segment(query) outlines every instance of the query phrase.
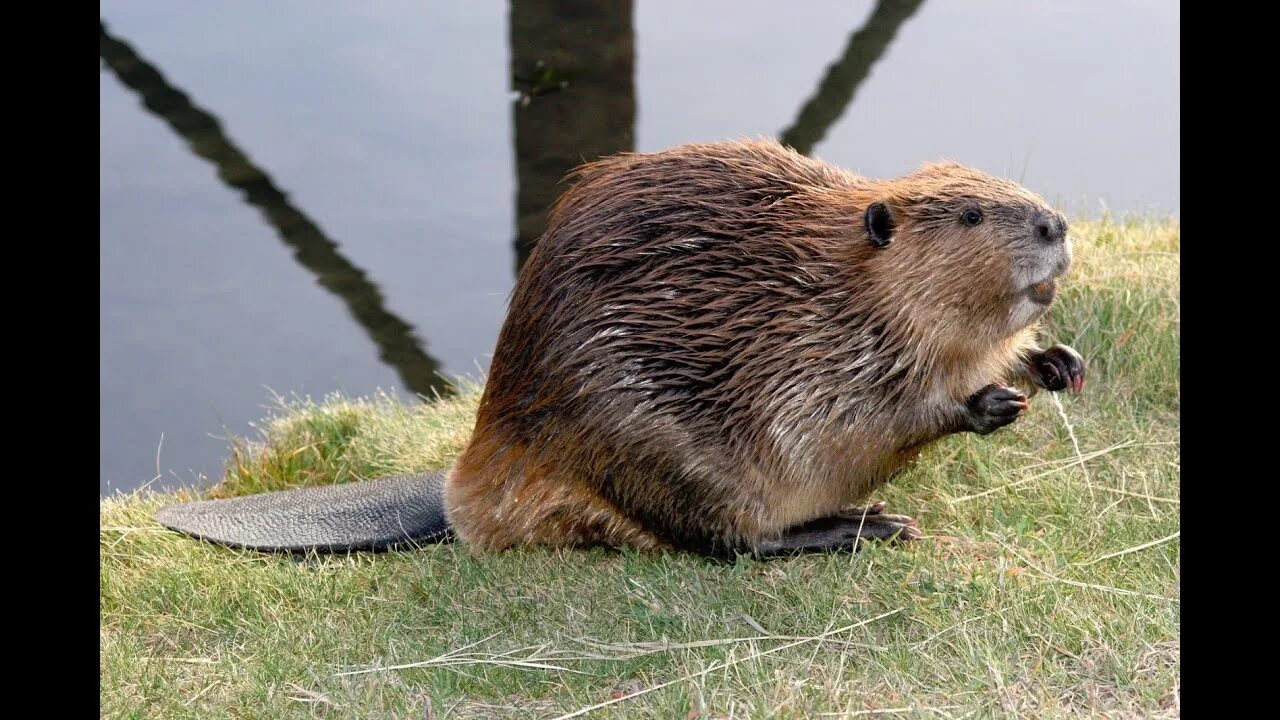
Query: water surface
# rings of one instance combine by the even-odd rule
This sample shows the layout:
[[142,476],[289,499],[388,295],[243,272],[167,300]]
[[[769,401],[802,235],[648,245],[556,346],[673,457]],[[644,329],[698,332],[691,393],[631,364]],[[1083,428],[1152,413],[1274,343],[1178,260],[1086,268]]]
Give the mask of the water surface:
[[870,176],[900,176],[927,160],[949,158],[1020,180],[1078,216],[1102,211],[1176,213],[1179,208],[1179,15],[1176,3],[873,2],[657,1],[587,3],[567,1],[211,4],[103,0],[101,48],[100,491],[197,482],[220,475],[227,433],[247,434],[275,393],[364,395],[381,388],[411,396],[436,389],[438,373],[479,377],[488,363],[515,274],[565,171],[579,160],[621,150],[657,151],[677,143],[762,135],[780,136],[804,151]]

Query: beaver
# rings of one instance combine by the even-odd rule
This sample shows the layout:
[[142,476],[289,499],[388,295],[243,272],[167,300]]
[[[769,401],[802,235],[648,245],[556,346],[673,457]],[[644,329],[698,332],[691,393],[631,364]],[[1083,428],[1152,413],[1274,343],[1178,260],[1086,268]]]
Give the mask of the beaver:
[[1066,217],[1016,183],[953,162],[931,163],[901,178],[877,181],[808,157],[770,140],[742,140],[611,156],[576,168],[515,285],[481,398],[472,439],[448,472],[169,506],[157,518],[173,529],[229,545],[272,550],[375,550],[450,537],[486,551],[529,545],[669,548],[719,556],[745,552],[761,556],[856,547],[862,539],[910,540],[922,537],[914,518],[886,512],[883,502],[856,507],[936,440],[959,431],[987,434],[1018,419],[1036,390],[1081,392],[1085,382],[1083,358],[1065,344],[1039,349],[1036,330],[1072,260]]

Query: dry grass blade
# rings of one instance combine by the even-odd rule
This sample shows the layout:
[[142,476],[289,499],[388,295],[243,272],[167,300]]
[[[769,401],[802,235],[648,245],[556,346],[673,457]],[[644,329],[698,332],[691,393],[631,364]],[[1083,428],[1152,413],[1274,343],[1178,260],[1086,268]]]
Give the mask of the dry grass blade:
[[939,712],[949,709],[964,707],[960,705],[943,705],[945,706],[921,707],[909,707],[869,709],[841,712],[829,712],[819,713],[817,717],[857,717],[871,715],[908,713]]
[[1048,580],[1086,589],[1091,589],[1125,595],[1141,597],[1156,600],[1176,603],[1180,602],[1178,598],[1173,598],[1104,585],[1081,582],[1060,577],[1049,572],[1033,561],[1025,555],[1006,543],[1002,542],[999,538],[992,533],[988,532],[986,534],[993,537],[998,543],[1020,558],[1035,570],[1039,575]]
[[1166,537],[1136,546],[1119,551],[1107,554],[1086,562],[1076,564],[1079,566],[1086,566],[1094,564],[1110,558],[1118,557],[1160,545],[1180,537],[1180,530]]
[[1073,426],[1068,417],[1057,393],[1050,393],[1050,397],[1063,424],[1067,431],[1074,450],[1077,462],[1073,464],[1079,466],[1084,476],[1084,480],[1090,495],[1091,505],[1097,505],[1092,482]]
[[379,672],[431,667],[447,667],[473,665],[490,665],[530,669],[551,670],[583,674],[588,674],[544,661],[552,659],[562,660],[566,658],[547,658],[539,657],[536,651],[544,648],[538,647],[527,657],[510,657],[516,653],[532,649],[522,648],[495,655],[479,655],[462,652],[468,649],[486,642],[497,635],[493,634],[483,639],[455,649],[431,659],[410,663],[387,666],[380,666],[334,673],[332,677],[341,677]]
[[987,496],[1002,491],[1011,489],[1060,472],[1107,454],[1123,449],[1140,445],[1133,441],[1125,441],[1100,450],[1090,452],[1074,457],[1057,467],[1009,483],[976,493],[951,499],[950,503],[955,504]]
[[[810,640],[811,636],[777,635],[759,635],[720,639],[711,639],[678,643],[643,642],[622,644],[604,643],[587,638],[576,638],[575,641],[602,651],[613,653],[612,655],[594,655],[589,659],[622,661],[648,655],[711,647],[717,647],[754,642]],[[825,639],[820,642],[865,649],[884,650],[879,646],[844,640]]]
[[322,704],[334,708],[340,707],[336,702],[323,693],[308,690],[295,684],[290,684],[290,688],[294,694],[288,696],[290,700],[313,704]]
[[754,652],[743,657],[713,665],[700,671],[686,675],[671,681],[647,688],[616,698],[589,706],[570,713],[558,716],[552,720],[567,720],[622,702],[698,677],[753,659],[766,656],[810,642],[819,642],[831,636],[852,630],[901,612],[904,608],[900,607],[871,618],[814,636],[792,642],[761,652]]

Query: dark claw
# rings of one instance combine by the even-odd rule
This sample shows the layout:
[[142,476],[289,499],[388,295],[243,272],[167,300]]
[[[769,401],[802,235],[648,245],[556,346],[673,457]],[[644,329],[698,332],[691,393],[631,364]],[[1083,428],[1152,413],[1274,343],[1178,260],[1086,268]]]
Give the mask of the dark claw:
[[846,537],[850,539],[858,538],[900,542],[919,539],[923,537],[916,520],[911,516],[883,513],[886,503],[879,501],[866,508],[849,508],[836,515],[847,523]]
[[906,542],[923,538],[923,533],[915,526],[897,522],[882,521],[864,524],[859,533],[846,536],[851,540],[864,539],[872,539],[880,541]]
[[1068,388],[1075,394],[1082,392],[1085,382],[1085,370],[1083,358],[1073,349],[1065,345],[1057,344],[1030,359],[1033,380],[1042,387],[1048,390],[1057,392]]
[[984,435],[1013,422],[1028,407],[1026,396],[1014,389],[993,384],[987,386],[972,396],[968,402],[970,430]]
[[856,530],[861,522],[865,536],[868,532],[877,539],[888,539],[898,530],[902,530],[902,539],[915,539],[922,536],[918,529],[918,522],[912,517],[904,515],[884,513],[886,503],[880,501],[866,508],[854,507],[840,512],[837,517],[844,519]]

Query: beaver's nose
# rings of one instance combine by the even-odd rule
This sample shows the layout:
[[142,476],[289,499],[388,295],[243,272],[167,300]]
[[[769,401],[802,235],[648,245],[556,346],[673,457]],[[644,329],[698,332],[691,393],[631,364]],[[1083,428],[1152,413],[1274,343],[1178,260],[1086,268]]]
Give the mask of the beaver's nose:
[[1036,216],[1034,225],[1037,237],[1041,240],[1050,243],[1060,243],[1065,239],[1067,232],[1067,223],[1059,214],[1050,212],[1039,211]]

